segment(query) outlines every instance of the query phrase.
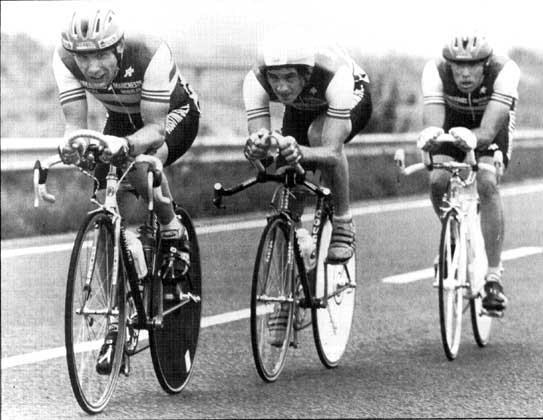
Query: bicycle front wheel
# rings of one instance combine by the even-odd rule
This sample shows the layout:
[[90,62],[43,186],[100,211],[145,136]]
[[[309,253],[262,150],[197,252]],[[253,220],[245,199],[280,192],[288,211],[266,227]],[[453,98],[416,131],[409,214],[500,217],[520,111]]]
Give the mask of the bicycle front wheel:
[[[190,245],[190,268],[181,282],[183,293],[180,302],[164,299],[163,304],[164,314],[162,326],[150,329],[150,345],[153,364],[158,381],[165,391],[172,394],[181,392],[188,383],[192,374],[200,330],[202,288],[201,287],[201,268],[199,247],[195,229],[189,214],[183,208],[177,207],[176,212],[181,218],[182,224],[186,228]],[[156,279],[156,285],[162,279]],[[153,297],[157,297],[157,293],[153,293]],[[164,294],[159,298],[165,298]]]
[[317,263],[315,275],[315,297],[321,301],[323,307],[312,309],[313,333],[318,354],[321,361],[327,368],[332,368],[337,366],[347,346],[349,340],[355,305],[356,267],[356,253],[346,264],[328,264],[326,261],[332,233],[332,225],[328,217],[322,225],[319,234],[317,252]]
[[[91,414],[98,413],[103,410],[112,396],[119,374],[123,354],[125,326],[124,273],[119,256],[115,255],[113,226],[110,217],[104,213],[95,213],[88,216],[77,235],[71,257],[68,276],[65,306],[65,341],[70,382],[77,401],[84,411]],[[118,335],[113,348],[113,362],[109,373],[98,373],[97,366],[100,351],[105,339],[113,324],[117,324]]]
[[449,360],[454,360],[457,356],[461,338],[464,287],[467,271],[465,239],[461,233],[460,224],[455,211],[450,211],[443,220],[440,243],[439,262],[439,285],[438,289],[439,303],[440,327],[443,346],[446,355]]
[[252,283],[250,312],[252,349],[256,368],[261,378],[267,382],[273,382],[278,378],[284,367],[291,334],[294,306],[293,295],[294,257],[291,249],[289,254],[289,238],[291,234],[291,228],[285,219],[280,217],[270,220],[262,235],[256,258]]

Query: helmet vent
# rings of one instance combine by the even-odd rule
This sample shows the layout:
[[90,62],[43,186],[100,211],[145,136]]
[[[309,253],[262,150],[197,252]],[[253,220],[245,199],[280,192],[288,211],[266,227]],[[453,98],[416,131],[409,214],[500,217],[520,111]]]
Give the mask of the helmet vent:
[[89,25],[87,20],[81,22],[81,33],[83,37],[87,37],[87,33],[89,28]]
[[99,33],[100,29],[100,18],[98,18],[95,25],[95,33]]

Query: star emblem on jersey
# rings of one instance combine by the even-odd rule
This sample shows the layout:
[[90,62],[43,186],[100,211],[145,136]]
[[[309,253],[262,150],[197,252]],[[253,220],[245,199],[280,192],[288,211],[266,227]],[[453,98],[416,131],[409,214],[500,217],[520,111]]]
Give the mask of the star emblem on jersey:
[[486,94],[487,88],[486,90],[486,86],[482,86],[484,87],[481,87],[480,92],[480,94]]
[[312,87],[309,92],[313,95],[315,95],[317,93],[317,89],[314,87]]
[[124,77],[127,78],[125,77],[130,77],[132,76],[134,72],[134,68],[131,66],[129,67],[125,70]]

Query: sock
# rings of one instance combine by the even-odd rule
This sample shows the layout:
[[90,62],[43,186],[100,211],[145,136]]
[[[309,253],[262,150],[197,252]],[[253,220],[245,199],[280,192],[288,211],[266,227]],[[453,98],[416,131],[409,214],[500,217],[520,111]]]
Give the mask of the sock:
[[333,215],[333,222],[341,223],[345,223],[352,222],[352,215],[350,211],[342,215]]

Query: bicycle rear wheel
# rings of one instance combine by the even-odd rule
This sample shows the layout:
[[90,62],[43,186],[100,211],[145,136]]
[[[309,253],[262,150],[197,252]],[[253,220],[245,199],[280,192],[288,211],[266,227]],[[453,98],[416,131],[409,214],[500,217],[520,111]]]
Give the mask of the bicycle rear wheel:
[[349,341],[355,305],[356,267],[356,253],[347,263],[334,265],[326,263],[327,256],[332,230],[332,225],[328,217],[322,225],[319,233],[317,253],[317,264],[315,276],[315,297],[322,300],[323,308],[313,308],[312,313],[314,339],[319,357],[322,363],[328,368],[336,367],[343,355]]
[[[181,218],[183,224],[187,231],[191,249],[190,254],[190,267],[181,283],[184,295],[181,302],[163,299],[164,316],[162,326],[153,328],[149,331],[151,354],[154,368],[158,381],[165,391],[172,394],[181,392],[189,381],[192,374],[200,330],[201,310],[201,268],[199,247],[195,229],[190,217],[184,209],[177,207],[176,212]],[[165,313],[181,303],[183,305],[169,313]],[[157,278],[154,282],[156,287],[162,280]],[[153,292],[153,299],[158,295]]]
[[293,296],[294,268],[294,256],[289,254],[289,238],[291,234],[291,228],[286,220],[279,216],[269,221],[262,235],[258,249],[255,264],[252,284],[250,313],[252,350],[257,372],[265,382],[273,382],[278,378],[284,367],[291,334],[294,308]]
[[485,281],[484,279],[488,266],[484,242],[480,228],[480,222],[478,214],[475,226],[470,233],[470,249],[472,254],[470,276],[470,284],[472,297],[470,303],[470,310],[473,334],[476,342],[479,347],[484,347],[489,343],[492,324],[492,317],[488,316],[483,309],[482,304],[483,290]]
[[450,211],[443,220],[440,243],[439,260],[439,285],[438,289],[439,303],[440,326],[443,346],[446,355],[449,360],[454,360],[457,356],[461,338],[461,334],[463,307],[463,300],[465,277],[467,273],[465,237],[461,235],[460,225],[455,211]]
[[[77,401],[84,411],[91,414],[98,413],[103,410],[112,396],[119,374],[123,354],[125,327],[124,272],[120,258],[114,254],[114,236],[111,218],[103,212],[89,215],[78,232],[70,260],[65,305],[65,341],[70,382]],[[101,347],[112,323],[117,323],[118,335],[113,351],[113,363],[110,374],[99,374],[96,367]]]

